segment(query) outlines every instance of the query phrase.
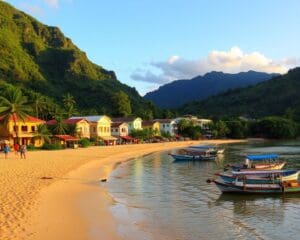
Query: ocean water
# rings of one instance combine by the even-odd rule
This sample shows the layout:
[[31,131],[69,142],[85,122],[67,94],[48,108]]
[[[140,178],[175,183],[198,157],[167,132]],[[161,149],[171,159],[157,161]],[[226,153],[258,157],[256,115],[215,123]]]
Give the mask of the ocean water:
[[229,163],[243,162],[245,154],[266,153],[277,153],[288,162],[286,168],[300,169],[300,142],[272,142],[259,141],[246,144],[225,145],[225,155],[220,155],[215,161],[199,162],[176,162],[167,154],[176,150],[152,154],[121,164],[113,172],[105,185],[115,202],[111,209],[118,222],[118,232],[124,239],[137,240],[143,239],[147,240],[158,239],[166,240],[231,239],[300,239],[300,194],[281,196],[255,196],[222,195],[214,184],[207,184],[206,179],[214,177],[215,172],[221,171]]

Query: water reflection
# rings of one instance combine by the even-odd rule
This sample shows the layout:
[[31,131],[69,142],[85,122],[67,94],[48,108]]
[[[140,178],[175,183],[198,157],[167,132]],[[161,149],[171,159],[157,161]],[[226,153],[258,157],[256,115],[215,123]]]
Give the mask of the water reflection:
[[[253,153],[277,153],[288,161],[288,168],[300,168],[300,142],[262,142],[258,141],[247,144],[228,145],[224,154],[220,156],[214,161],[175,162],[167,153],[155,154],[123,164],[113,173],[107,185],[111,194],[127,206],[129,222],[136,222],[149,232],[159,233],[161,237],[153,239],[187,239],[191,240],[206,239],[279,239],[285,238],[298,239],[300,219],[300,194],[289,194],[284,196],[240,195],[221,194],[213,184],[207,184],[206,179],[212,177],[215,172],[220,171],[229,163],[240,163],[246,154]],[[144,214],[143,222],[139,223],[141,214]],[[137,210],[139,219],[135,219]]]

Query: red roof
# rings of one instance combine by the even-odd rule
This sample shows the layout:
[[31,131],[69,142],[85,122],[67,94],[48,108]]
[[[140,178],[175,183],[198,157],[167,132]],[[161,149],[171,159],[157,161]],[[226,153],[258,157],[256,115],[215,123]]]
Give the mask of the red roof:
[[112,128],[116,128],[123,124],[125,122],[113,122],[111,125]]
[[[29,115],[27,115],[24,119],[24,121],[29,122],[36,122],[45,123],[45,121],[31,116]],[[10,121],[23,121],[20,119],[14,114],[13,116],[12,114],[9,120]],[[4,118],[2,115],[0,118],[0,120],[1,122]]]
[[[75,125],[77,123],[83,120],[88,121],[84,118],[81,118],[77,119],[68,119],[64,120],[64,123],[67,124]],[[48,125],[55,125],[57,124],[57,120],[53,119],[48,121],[45,123]]]
[[130,136],[120,136],[120,138],[127,140],[134,140],[136,139]]
[[54,136],[61,140],[66,141],[77,141],[80,139],[75,137],[74,137],[70,135],[56,135]]

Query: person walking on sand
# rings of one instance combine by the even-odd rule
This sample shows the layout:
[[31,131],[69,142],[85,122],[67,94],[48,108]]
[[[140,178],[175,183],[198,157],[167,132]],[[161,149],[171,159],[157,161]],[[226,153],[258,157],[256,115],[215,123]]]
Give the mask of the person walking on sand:
[[19,150],[19,146],[20,147],[18,143],[14,143],[13,147],[14,149],[15,155],[18,155]]
[[8,154],[10,150],[9,146],[6,144],[5,144],[4,148],[3,151],[4,149],[5,159],[7,159],[8,155]]
[[27,149],[25,144],[22,144],[20,147],[20,152],[21,160],[22,158],[26,159],[26,153]]

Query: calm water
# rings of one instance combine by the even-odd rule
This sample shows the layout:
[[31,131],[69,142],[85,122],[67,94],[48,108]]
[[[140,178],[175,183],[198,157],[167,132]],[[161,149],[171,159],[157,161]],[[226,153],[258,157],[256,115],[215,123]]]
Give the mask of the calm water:
[[116,199],[116,204],[111,208],[120,223],[119,232],[127,239],[186,239],[190,240],[209,239],[300,239],[300,194],[289,196],[243,196],[221,195],[215,185],[206,183],[206,179],[213,177],[214,172],[221,171],[226,164],[236,162],[242,162],[244,154],[265,153],[278,153],[288,161],[287,168],[300,168],[300,142],[256,142],[258,143],[231,145],[226,146],[225,154],[213,162],[175,163],[171,157],[166,152],[149,155],[120,165],[112,174],[106,185],[113,198]]

